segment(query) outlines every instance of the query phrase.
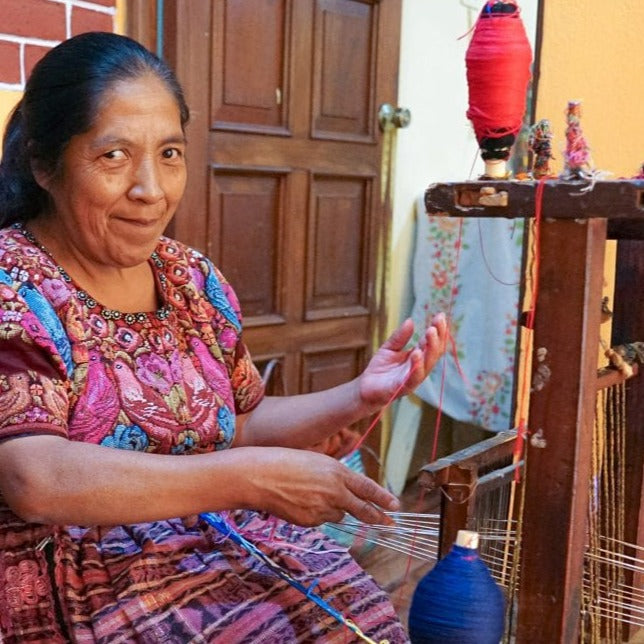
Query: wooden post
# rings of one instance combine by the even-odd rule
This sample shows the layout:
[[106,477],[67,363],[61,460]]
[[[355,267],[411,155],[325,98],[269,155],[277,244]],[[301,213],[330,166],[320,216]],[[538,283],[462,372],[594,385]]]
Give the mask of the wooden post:
[[[644,240],[619,240],[617,247],[617,267],[611,345],[617,345],[637,341],[644,341]],[[629,543],[644,544],[644,504],[642,500],[644,493],[644,433],[642,429],[644,414],[644,378],[640,377],[630,379],[626,384],[626,451],[625,476],[628,483],[625,492],[624,507],[626,511],[625,540]],[[644,587],[644,575],[640,572],[632,573],[626,572],[626,584],[638,588]],[[626,555],[637,556],[639,553],[626,551]],[[633,635],[637,628],[632,628],[629,635]]]
[[592,430],[594,415],[594,395],[598,361],[601,296],[607,223],[605,219],[594,218],[585,220],[546,220],[542,223],[539,286],[533,345],[533,370],[541,370],[537,385],[533,379],[528,426],[530,435],[540,432],[541,441],[531,444],[528,436],[526,463],[526,493],[523,520],[523,555],[521,565],[517,641],[535,644],[569,644],[578,638],[587,518]]

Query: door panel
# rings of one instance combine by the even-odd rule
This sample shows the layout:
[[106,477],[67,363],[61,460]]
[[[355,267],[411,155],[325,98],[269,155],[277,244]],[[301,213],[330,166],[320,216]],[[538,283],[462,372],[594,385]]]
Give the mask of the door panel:
[[336,138],[372,142],[375,125],[374,115],[375,47],[379,9],[378,5],[344,0],[318,0],[315,5],[313,43],[314,57],[312,133],[313,138]]
[[[211,62],[212,78],[211,119],[212,129],[235,129],[239,131],[272,131],[286,128],[286,112],[290,50],[287,35],[289,13],[287,0],[236,0],[214,3],[212,31],[214,35]],[[249,54],[249,50],[261,53],[261,60]]]
[[165,54],[183,84],[190,109],[188,188],[170,233],[209,254],[235,288],[242,305],[245,339],[259,367],[278,357],[281,388],[292,394],[332,386],[358,375],[368,358],[378,318],[374,297],[377,291],[376,251],[390,214],[380,198],[381,139],[376,116],[379,104],[396,102],[396,92],[401,0],[165,0]]
[[331,387],[351,379],[359,366],[363,362],[362,349],[342,349],[338,350],[328,350],[320,352],[304,352],[303,357],[302,379],[301,388],[305,391],[317,391]]
[[[283,258],[284,199],[287,175],[273,170],[252,172],[244,168],[227,168],[217,167],[211,174],[209,233],[206,241],[208,254],[234,287],[238,295],[243,313],[245,326],[254,326],[284,321],[283,300],[280,289]],[[239,254],[240,247],[249,251],[243,255]]]
[[308,246],[306,282],[307,296],[305,314],[306,320],[355,315],[368,315],[369,245],[364,242],[369,236],[368,225],[370,221],[368,207],[373,180],[357,177],[332,177],[316,175],[311,178],[311,203],[309,209]]

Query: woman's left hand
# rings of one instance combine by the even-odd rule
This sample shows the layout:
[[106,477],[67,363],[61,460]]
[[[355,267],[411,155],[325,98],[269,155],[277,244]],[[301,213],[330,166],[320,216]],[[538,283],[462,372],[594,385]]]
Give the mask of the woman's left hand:
[[385,341],[372,358],[365,370],[359,378],[360,396],[363,403],[376,409],[386,405],[397,392],[399,397],[414,391],[434,367],[445,350],[447,338],[447,327],[445,315],[441,312],[433,317],[431,323],[415,347],[405,348],[413,335],[414,328],[413,321],[408,319]]

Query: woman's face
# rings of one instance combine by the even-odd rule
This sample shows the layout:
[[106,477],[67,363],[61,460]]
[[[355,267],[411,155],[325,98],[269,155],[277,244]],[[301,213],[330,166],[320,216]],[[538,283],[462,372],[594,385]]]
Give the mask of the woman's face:
[[185,141],[176,100],[163,83],[153,73],[139,78],[116,82],[102,97],[94,123],[89,131],[72,137],[63,154],[61,170],[51,179],[42,182],[51,195],[55,212],[47,227],[49,237],[54,237],[57,251],[95,265],[123,268],[135,266],[147,260],[176,209],[186,185]]

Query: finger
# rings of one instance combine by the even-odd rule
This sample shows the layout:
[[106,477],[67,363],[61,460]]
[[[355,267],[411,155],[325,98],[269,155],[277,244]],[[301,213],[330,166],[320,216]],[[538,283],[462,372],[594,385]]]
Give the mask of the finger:
[[395,351],[400,351],[405,347],[411,338],[414,330],[414,325],[412,319],[408,318],[396,329],[382,345],[385,348]]
[[431,327],[426,334],[427,344],[424,354],[424,366],[426,374],[433,368],[443,351],[443,343],[439,336],[439,332],[436,327]]
[[408,374],[405,381],[405,391],[410,392],[416,389],[416,388],[426,377],[428,370],[427,366],[428,362],[428,350],[424,351],[418,348],[415,348],[410,355],[410,366]]
[[445,351],[447,344],[447,324],[445,316],[442,312],[433,317],[432,321],[432,325],[428,327],[423,338],[424,342],[423,351],[424,349],[424,361],[426,372],[432,369],[440,356]]
[[353,493],[346,510],[358,519],[367,523],[382,523],[389,524],[393,521],[382,510],[395,511],[401,506],[397,497],[366,476],[357,474],[347,482],[347,488]]
[[447,320],[445,314],[441,312],[434,316],[432,320],[432,325],[436,328],[441,345],[441,350],[444,350],[446,345],[448,335],[448,331]]
[[356,519],[361,522],[368,525],[393,525],[393,520],[380,509],[368,501],[362,500],[355,497],[352,501],[347,509],[348,513]]

